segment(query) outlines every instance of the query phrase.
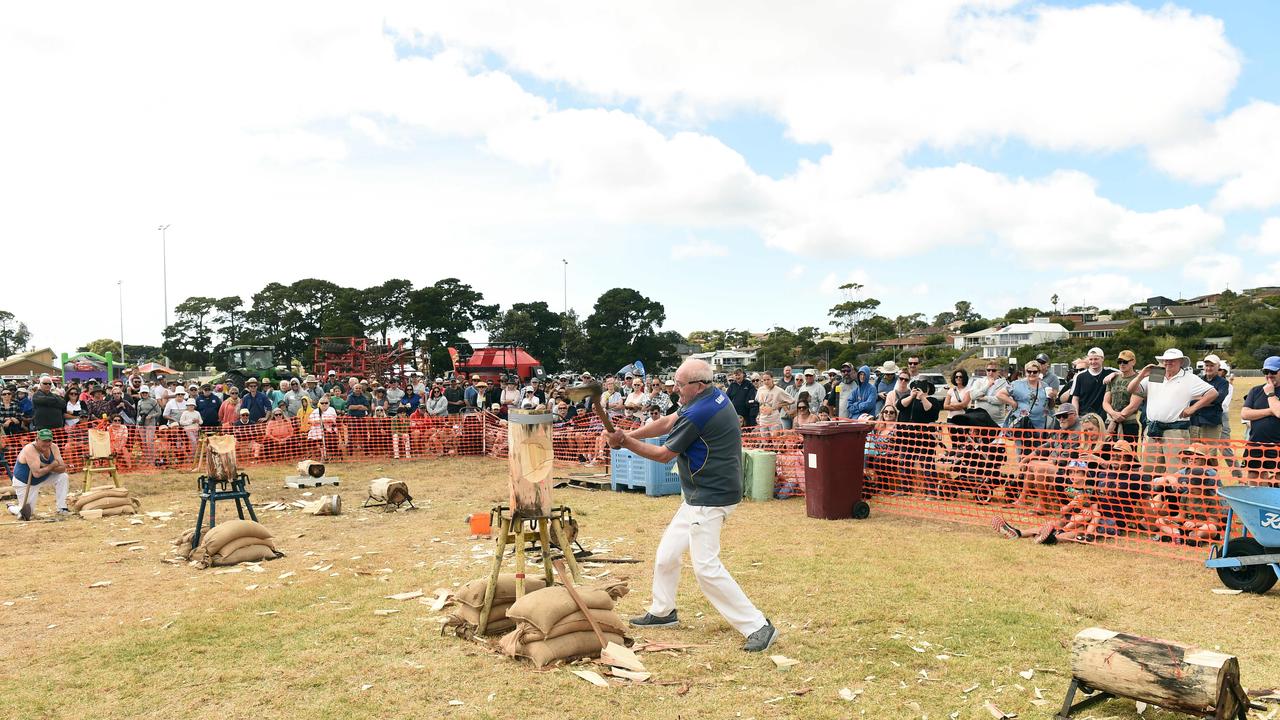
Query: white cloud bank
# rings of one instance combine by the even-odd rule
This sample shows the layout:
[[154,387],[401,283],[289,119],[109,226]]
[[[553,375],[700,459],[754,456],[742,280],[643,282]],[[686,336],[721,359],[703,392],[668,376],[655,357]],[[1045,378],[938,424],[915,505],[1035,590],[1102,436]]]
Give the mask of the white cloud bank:
[[[763,5],[664,2],[639,6],[483,3],[375,8],[319,3],[254,5],[255,20],[165,3],[67,8],[12,4],[0,8],[0,64],[11,69],[5,92],[16,112],[0,113],[1,191],[8,200],[0,234],[33,242],[70,242],[79,254],[109,245],[133,248],[131,257],[104,257],[102,277],[128,277],[152,257],[154,224],[184,218],[171,235],[172,298],[227,292],[226,278],[193,271],[212,253],[264,260],[245,264],[236,292],[313,273],[284,252],[301,244],[308,256],[338,260],[345,283],[373,282],[394,271],[360,261],[375,240],[388,250],[465,246],[469,253],[501,253],[522,239],[553,234],[564,244],[590,251],[598,225],[643,224],[687,229],[747,228],[772,245],[802,254],[889,256],[998,242],[1014,248],[1013,263],[1022,267],[1114,265],[1109,254],[1054,260],[1045,247],[1124,247],[1169,266],[1222,239],[1220,212],[1276,204],[1278,130],[1275,105],[1260,101],[1216,120],[1240,70],[1240,56],[1227,41],[1220,21],[1173,7],[1149,11],[1122,4],[1065,9],[1007,1],[882,2]],[[1051,150],[1104,151],[1146,146],[1155,165],[1191,182],[1222,183],[1212,210],[1193,205],[1140,213],[1101,196],[1093,179],[1070,169],[1024,179],[969,165],[912,168],[907,160],[914,149],[980,147],[1008,139]],[[829,145],[831,153],[779,181],[755,173],[741,155],[704,130],[705,121],[744,112],[777,117],[793,140]],[[517,83],[516,71],[581,97],[565,106]],[[464,265],[457,274],[478,285],[488,280],[483,268]],[[35,297],[34,286],[17,286],[15,296]]]

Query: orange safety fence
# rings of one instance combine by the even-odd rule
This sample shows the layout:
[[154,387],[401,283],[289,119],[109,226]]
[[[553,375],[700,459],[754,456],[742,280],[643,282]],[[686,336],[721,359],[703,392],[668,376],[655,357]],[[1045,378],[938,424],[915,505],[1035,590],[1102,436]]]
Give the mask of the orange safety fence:
[[1275,483],[1277,446],[1261,446],[1237,441],[1187,438],[1185,431],[1166,431],[1165,436],[1128,440],[1109,435],[1105,426],[1087,419],[1078,430],[1020,430],[947,424],[876,423],[866,439],[866,495],[877,509],[923,518],[988,524],[1012,539],[1050,533],[1058,541],[1074,541],[1113,546],[1132,551],[1183,557],[1204,557],[1209,546],[1222,540],[1227,510],[1214,491],[1221,484],[1271,484]]
[[[1163,437],[1121,439],[1087,420],[1080,430],[1021,430],[951,424],[877,423],[872,426],[865,441],[865,495],[876,511],[995,526],[997,517],[1028,536],[1049,524],[1060,541],[1081,541],[1131,551],[1180,557],[1202,557],[1210,544],[1221,541],[1226,511],[1213,490],[1220,484],[1276,484],[1280,447],[1229,440],[1176,437],[1187,433],[1172,430]],[[237,436],[238,463],[245,467],[311,459],[330,462],[435,458],[448,455],[507,457],[507,425],[498,415],[484,412],[444,416],[340,417],[316,427],[287,416],[262,423],[204,428],[109,426],[118,469],[125,474],[194,467],[200,433],[229,433]],[[775,497],[784,498],[805,494],[804,440],[798,431],[745,431],[743,449],[776,453]],[[610,453],[597,418],[586,413],[553,427],[554,458],[563,464],[608,466]],[[54,431],[70,473],[81,471],[88,448],[86,423]],[[35,437],[32,433],[5,436],[4,456],[11,467],[20,448]],[[637,427],[637,421],[620,417],[614,423],[626,429]]]

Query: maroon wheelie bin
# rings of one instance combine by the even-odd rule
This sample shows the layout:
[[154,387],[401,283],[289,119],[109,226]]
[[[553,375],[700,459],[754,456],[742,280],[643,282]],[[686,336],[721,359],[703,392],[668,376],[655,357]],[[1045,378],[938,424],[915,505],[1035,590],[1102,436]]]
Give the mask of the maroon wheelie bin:
[[871,423],[844,421],[829,421],[806,424],[798,429],[803,439],[803,457],[806,484],[805,489],[807,517],[823,519],[863,519],[869,516],[870,508],[863,498],[865,467],[865,446],[867,434],[873,427]]

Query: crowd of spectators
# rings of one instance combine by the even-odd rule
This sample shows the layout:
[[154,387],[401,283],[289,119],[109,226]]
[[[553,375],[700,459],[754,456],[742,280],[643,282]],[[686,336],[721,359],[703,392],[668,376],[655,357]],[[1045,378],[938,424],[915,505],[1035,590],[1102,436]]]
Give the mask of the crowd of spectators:
[[[1280,450],[1280,401],[1275,398],[1280,356],[1264,362],[1264,382],[1250,390],[1237,419],[1249,425],[1243,453],[1237,458],[1230,444],[1232,384],[1228,365],[1211,353],[1192,369],[1190,359],[1172,348],[1141,369],[1133,352],[1121,351],[1109,367],[1100,348],[1072,362],[1066,378],[1056,376],[1044,354],[1008,374],[1006,364],[992,359],[971,378],[965,369],[953,370],[944,393],[923,375],[919,358],[855,368],[849,363],[826,371],[782,369],[781,376],[737,370],[716,383],[727,393],[748,436],[782,435],[805,424],[841,418],[875,422],[867,443],[867,467],[876,491],[945,499],[971,492],[979,502],[1007,502],[1050,517],[1048,535],[1079,539],[1135,531],[1176,542],[1203,541],[1222,530],[1209,485],[1223,476],[1275,483]],[[491,383],[477,375],[432,379],[418,375],[382,382],[374,378],[342,378],[329,376],[273,381],[250,378],[242,390],[234,386],[129,376],[110,383],[66,383],[49,376],[0,388],[0,436],[9,462],[34,430],[53,429],[67,457],[75,457],[90,422],[108,425],[122,461],[158,465],[190,462],[203,432],[233,432],[253,458],[288,458],[304,451],[322,459],[377,454],[408,458],[457,452],[462,432],[458,417],[486,410],[504,419],[512,409],[552,414],[554,421],[588,429],[599,426],[589,399],[573,403],[566,391],[573,384],[596,381],[591,375],[547,377],[521,382],[512,376]],[[603,376],[601,403],[617,424],[635,426],[654,421],[679,409],[673,380],[624,374]],[[581,460],[601,462],[609,451],[602,438]]]

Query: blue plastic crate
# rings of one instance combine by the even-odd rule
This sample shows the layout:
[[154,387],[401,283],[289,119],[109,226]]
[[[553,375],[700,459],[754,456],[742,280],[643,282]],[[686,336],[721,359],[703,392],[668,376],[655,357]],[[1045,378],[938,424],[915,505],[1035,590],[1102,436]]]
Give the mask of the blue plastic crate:
[[[611,488],[616,491],[637,491],[643,489],[646,495],[654,497],[678,494],[682,491],[675,460],[664,465],[641,457],[627,450],[611,450]],[[663,437],[644,440],[650,444],[659,445],[667,438]]]

